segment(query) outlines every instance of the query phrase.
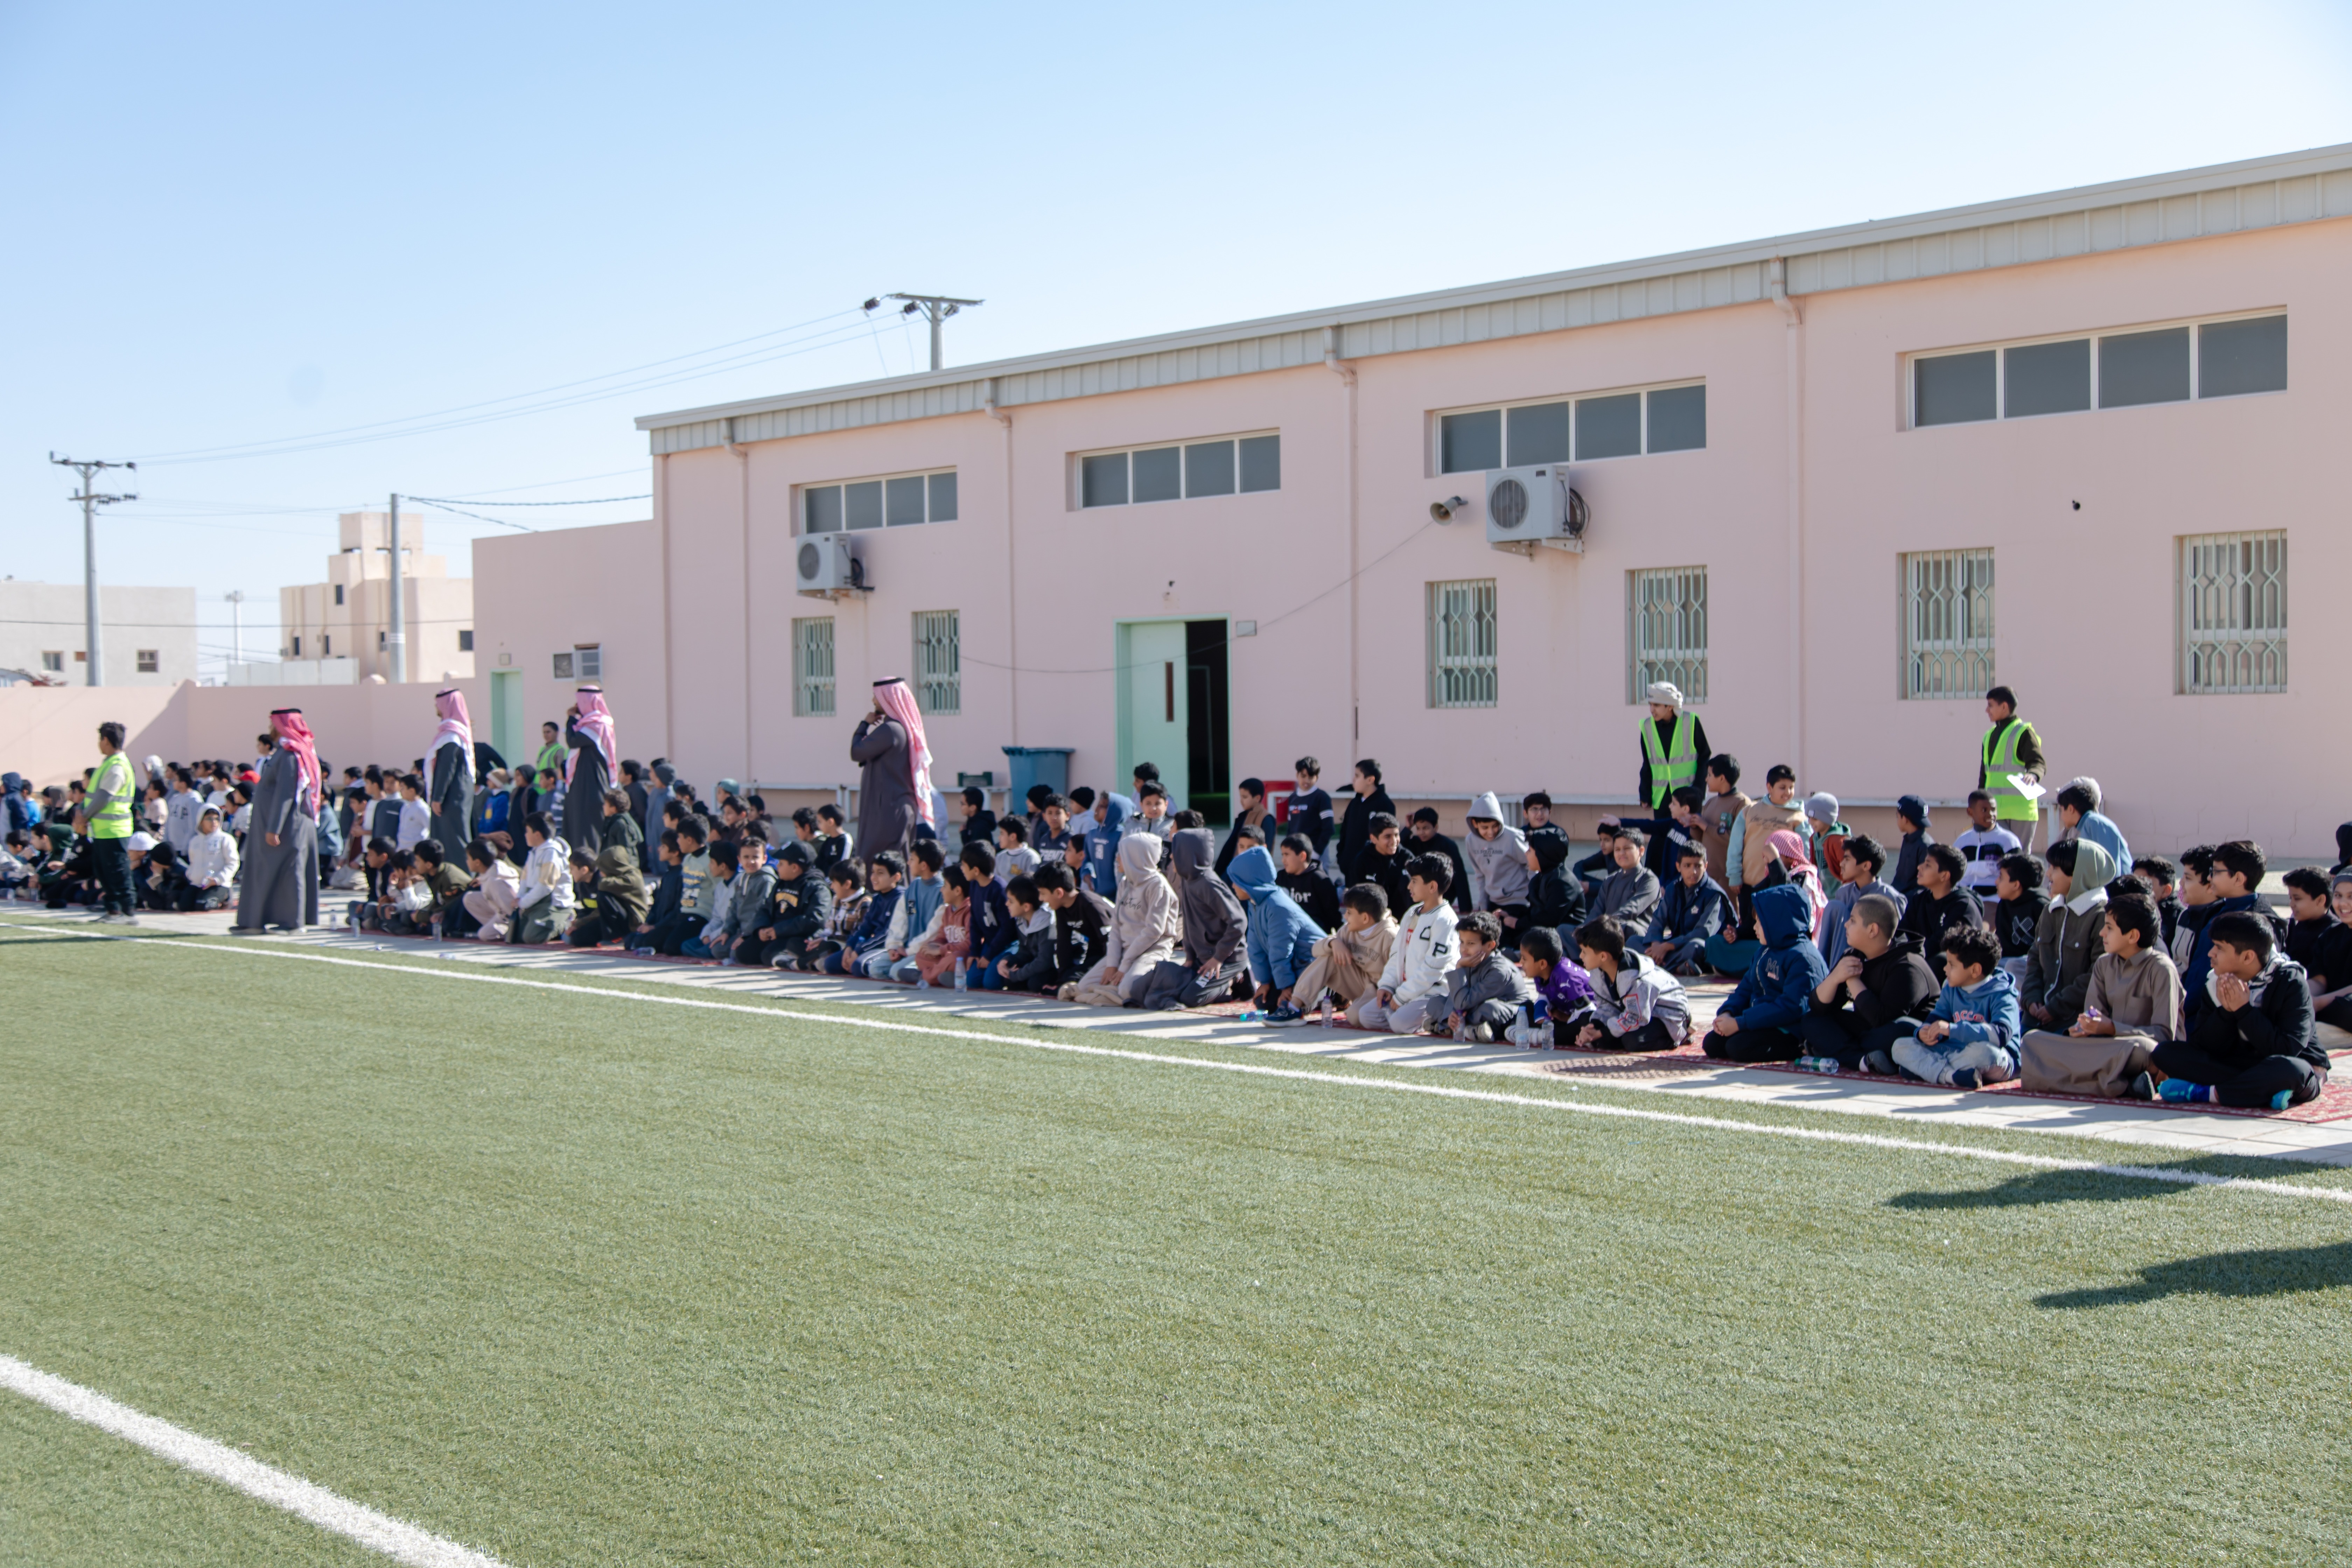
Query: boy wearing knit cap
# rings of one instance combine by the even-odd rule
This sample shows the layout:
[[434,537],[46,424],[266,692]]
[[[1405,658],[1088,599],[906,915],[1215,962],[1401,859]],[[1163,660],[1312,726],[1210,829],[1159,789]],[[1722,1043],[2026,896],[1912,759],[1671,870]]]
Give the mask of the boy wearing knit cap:
[[1815,858],[1825,880],[1833,885],[1843,880],[1843,847],[1851,830],[1839,818],[1840,803],[1833,795],[1820,791],[1808,797],[1805,804],[1805,813],[1814,838]]

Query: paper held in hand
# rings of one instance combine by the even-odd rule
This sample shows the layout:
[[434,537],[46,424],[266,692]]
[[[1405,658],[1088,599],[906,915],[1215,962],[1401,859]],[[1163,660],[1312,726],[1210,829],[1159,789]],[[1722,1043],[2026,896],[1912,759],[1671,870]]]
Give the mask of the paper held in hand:
[[2032,773],[2011,773],[2006,776],[2008,783],[2029,801],[2038,801],[2047,791]]

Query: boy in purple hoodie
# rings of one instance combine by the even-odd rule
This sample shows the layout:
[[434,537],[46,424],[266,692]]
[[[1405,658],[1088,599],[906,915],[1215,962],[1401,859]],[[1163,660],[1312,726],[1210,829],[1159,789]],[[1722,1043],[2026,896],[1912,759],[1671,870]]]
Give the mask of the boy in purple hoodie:
[[1504,1037],[1510,1043],[1534,1049],[1572,1044],[1580,1026],[1593,1020],[1593,990],[1589,973],[1576,962],[1566,958],[1558,932],[1549,926],[1531,926],[1520,935],[1519,968],[1537,986],[1538,1001],[1528,1009],[1525,1020],[1507,1026]]

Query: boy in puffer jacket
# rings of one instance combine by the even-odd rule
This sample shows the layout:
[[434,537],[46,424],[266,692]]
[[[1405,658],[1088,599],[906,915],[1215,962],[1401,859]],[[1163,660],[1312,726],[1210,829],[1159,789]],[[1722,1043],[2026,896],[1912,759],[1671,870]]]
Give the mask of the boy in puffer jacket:
[[1628,950],[1624,930],[1613,916],[1600,916],[1577,929],[1580,961],[1593,984],[1593,1019],[1579,1029],[1573,1043],[1579,1048],[1671,1052],[1682,1044],[1690,1028],[1687,995],[1681,981],[1638,952]]
[[1812,908],[1804,889],[1793,884],[1781,884],[1757,890],[1752,900],[1767,945],[1719,1011],[1702,1047],[1709,1058],[1738,1062],[1788,1061],[1805,1054],[1801,1024],[1815,991],[1826,975],[1826,966],[1811,940]]
[[1873,1052],[1864,1062],[1865,1070],[1891,1076],[1898,1067],[1905,1076],[1967,1089],[2000,1083],[2016,1075],[2021,1027],[2021,1011],[2015,980],[2000,966],[2000,945],[1990,930],[1966,925],[1948,933],[1942,956],[1946,982],[1934,1013],[1914,1034],[1896,1039],[1888,1051]]
[[1451,1037],[1462,1043],[1492,1044],[1516,1023],[1521,1007],[1536,999],[1537,991],[1528,976],[1501,955],[1502,926],[1496,914],[1480,910],[1459,919],[1456,932],[1461,962],[1444,976]]
[[1300,975],[1312,964],[1321,931],[1291,897],[1277,885],[1274,858],[1263,846],[1255,846],[1235,856],[1228,868],[1228,880],[1245,907],[1247,963],[1259,1006],[1266,1009],[1263,1022],[1275,1026],[1303,1020],[1303,1005],[1294,994]]

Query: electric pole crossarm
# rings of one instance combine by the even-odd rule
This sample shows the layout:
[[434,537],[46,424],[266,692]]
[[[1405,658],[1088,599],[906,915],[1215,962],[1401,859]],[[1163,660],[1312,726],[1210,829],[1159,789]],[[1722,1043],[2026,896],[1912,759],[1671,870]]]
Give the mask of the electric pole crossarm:
[[[947,318],[958,313],[961,308],[981,306],[985,300],[940,296],[925,296],[902,293],[893,293],[883,297],[906,301],[902,314],[912,314],[919,310],[929,320],[930,337],[930,369],[935,372],[943,368],[942,324]],[[878,301],[867,305],[869,310]]]
[[102,684],[102,645],[96,562],[94,521],[96,507],[137,500],[135,492],[118,495],[95,493],[91,487],[94,475],[110,468],[135,470],[137,463],[72,459],[49,453],[51,463],[73,468],[81,476],[81,490],[69,498],[82,506],[85,528],[86,685],[95,687]]

